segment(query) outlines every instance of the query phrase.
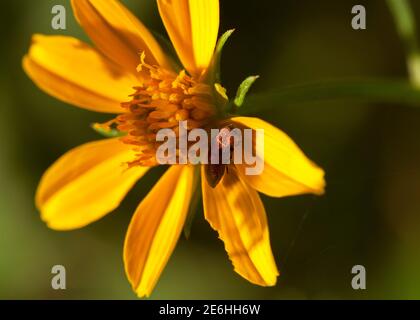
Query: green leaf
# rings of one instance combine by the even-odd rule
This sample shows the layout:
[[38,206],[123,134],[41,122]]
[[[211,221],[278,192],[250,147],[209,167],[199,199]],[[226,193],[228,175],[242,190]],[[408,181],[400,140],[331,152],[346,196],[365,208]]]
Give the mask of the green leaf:
[[412,83],[418,87],[420,87],[420,49],[417,38],[415,17],[409,1],[405,0],[387,0],[388,5],[393,16],[397,29],[397,31],[404,45],[406,52],[408,69]]
[[199,206],[201,203],[202,196],[201,189],[201,179],[200,166],[196,166],[194,175],[193,188],[193,193],[189,209],[186,220],[184,226],[184,235],[186,239],[189,239],[191,232],[192,226],[198,210],[199,210]]
[[113,138],[122,137],[126,135],[126,133],[124,132],[122,132],[116,129],[110,128],[106,128],[97,123],[91,125],[91,128],[99,134],[107,138]]
[[242,106],[248,93],[252,86],[259,77],[260,76],[250,76],[242,82],[238,89],[236,97],[234,101],[234,105],[238,108]]
[[403,80],[363,80],[359,81],[340,81],[324,82],[286,87],[280,90],[272,91],[260,94],[250,95],[246,100],[243,107],[237,110],[239,115],[246,115],[258,113],[265,110],[278,108],[282,105],[289,104],[309,103],[327,101],[341,101],[345,100],[375,103],[402,104],[415,107],[420,107],[420,90],[416,88],[407,81]]
[[216,46],[215,52],[207,74],[205,77],[205,81],[211,84],[217,83],[221,83],[221,60],[224,47],[228,40],[235,30],[233,29],[226,32],[220,37]]

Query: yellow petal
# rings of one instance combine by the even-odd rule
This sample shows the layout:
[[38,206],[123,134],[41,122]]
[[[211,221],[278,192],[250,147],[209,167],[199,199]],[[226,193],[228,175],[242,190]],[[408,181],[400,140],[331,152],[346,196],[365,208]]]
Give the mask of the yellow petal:
[[49,94],[63,101],[89,110],[108,113],[118,113],[123,112],[120,103],[129,100],[129,95],[133,93],[132,87],[138,84],[138,80],[135,76],[125,72],[119,67],[79,40],[69,37],[35,35],[28,54],[23,61],[23,67],[30,78],[43,90]]
[[309,193],[320,195],[324,193],[325,186],[324,171],[307,158],[297,145],[282,131],[268,123],[258,118],[253,118],[239,117],[232,120],[254,130],[260,129],[264,129],[264,172],[260,175],[246,175],[245,172],[246,165],[237,165],[242,178],[255,189],[269,196],[278,197],[290,196]]
[[139,297],[148,297],[154,288],[176,245],[185,222],[193,190],[194,168],[190,166],[172,166],[161,179],[139,206],[134,215],[127,233],[124,250],[124,259],[126,271],[129,280]]
[[133,160],[135,154],[129,146],[125,145],[117,139],[109,139],[86,144],[70,151],[63,156],[45,172],[39,185],[36,196],[36,203],[42,215],[42,219],[47,223],[50,228],[58,230],[69,230],[83,227],[101,218],[118,207],[121,201],[136,182],[147,172],[148,168],[138,167],[128,169],[126,163]]
[[153,36],[143,24],[122,4],[116,0],[72,0],[72,5],[75,17],[98,48],[109,58],[122,66],[127,70],[134,73],[140,62],[140,55],[143,51],[146,55],[146,61],[153,65],[157,64],[163,67],[171,68],[169,62],[160,46]]
[[226,251],[227,251],[237,273],[252,283],[263,286],[275,286],[278,274],[279,274],[272,254],[269,237],[269,232],[265,210],[258,193],[241,180],[233,167],[229,167],[229,170],[217,187],[213,189],[207,183],[204,172],[202,174],[202,185],[205,217],[212,227],[218,232],[220,237],[224,242]]
[[168,33],[185,68],[194,76],[199,76],[209,65],[212,58],[217,40],[219,25],[219,0],[158,0],[159,11]]

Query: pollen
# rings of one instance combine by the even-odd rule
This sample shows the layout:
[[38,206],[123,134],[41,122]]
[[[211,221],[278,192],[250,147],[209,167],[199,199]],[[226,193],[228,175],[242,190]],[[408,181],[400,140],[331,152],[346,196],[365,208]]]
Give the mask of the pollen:
[[158,164],[156,160],[156,151],[160,144],[156,140],[157,132],[162,129],[173,129],[176,135],[179,136],[179,121],[187,121],[187,130],[205,127],[216,114],[212,86],[200,82],[188,75],[185,71],[181,71],[179,74],[156,66],[152,66],[146,63],[144,54],[142,54],[138,71],[146,72],[149,76],[140,86],[134,88],[135,92],[131,96],[131,101],[122,103],[125,112],[115,119],[118,130],[127,134],[121,139],[124,144],[133,145],[137,155],[135,160],[129,163],[130,166],[154,166]]

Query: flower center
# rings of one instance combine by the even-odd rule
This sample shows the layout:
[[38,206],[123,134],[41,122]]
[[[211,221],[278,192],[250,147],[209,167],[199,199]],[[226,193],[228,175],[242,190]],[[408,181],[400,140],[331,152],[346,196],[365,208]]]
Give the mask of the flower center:
[[147,70],[150,76],[139,87],[135,87],[135,92],[131,95],[132,100],[121,105],[127,111],[116,118],[117,129],[128,134],[121,139],[123,143],[134,145],[138,157],[128,165],[154,166],[158,164],[156,160],[156,151],[161,144],[155,140],[160,129],[173,129],[178,138],[179,132],[179,121],[187,121],[187,130],[205,127],[216,114],[212,87],[196,80],[189,76],[183,71],[178,74],[165,69],[145,64],[143,55],[139,70]]

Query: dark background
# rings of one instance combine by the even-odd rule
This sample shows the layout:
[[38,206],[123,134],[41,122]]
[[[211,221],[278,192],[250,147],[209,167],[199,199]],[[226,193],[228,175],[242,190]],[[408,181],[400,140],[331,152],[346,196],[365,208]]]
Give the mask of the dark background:
[[[340,101],[336,102],[280,105],[257,115],[281,128],[291,136],[311,158],[327,171],[328,190],[324,197],[305,196],[285,199],[263,198],[269,218],[273,251],[282,274],[276,288],[261,288],[251,285],[234,273],[221,242],[200,214],[196,217],[190,240],[182,238],[152,297],[156,299],[212,298],[255,299],[355,299],[378,298],[383,299],[420,298],[420,232],[420,144],[420,110],[401,105],[365,104]],[[100,137],[88,127],[92,123],[108,119],[104,116],[68,106],[48,96],[36,88],[22,71],[21,60],[29,46],[31,35],[35,33],[58,34],[50,26],[52,5],[66,4],[68,28],[60,34],[85,38],[81,29],[74,21],[69,1],[8,1],[1,3],[0,56],[0,298],[135,299],[124,273],[122,251],[124,236],[134,209],[163,171],[158,169],[147,175],[129,195],[120,209],[97,223],[78,231],[59,234],[46,228],[34,206],[34,191],[44,170],[66,150]],[[404,52],[385,1],[381,0],[352,1],[319,0],[225,1],[221,0],[222,19],[221,31],[237,28],[223,54],[223,81],[231,95],[246,76],[257,73],[262,76],[252,91],[259,93],[310,81],[350,78],[406,77]],[[164,33],[155,2],[150,0],[124,1],[150,29]],[[51,267],[59,263],[67,268],[67,291],[58,292],[51,289]],[[368,22],[366,31],[356,31],[351,28],[351,8],[358,4],[366,5]],[[367,269],[367,291],[354,291],[351,286],[352,266],[362,264]],[[413,0],[415,15],[420,19],[420,3]]]

